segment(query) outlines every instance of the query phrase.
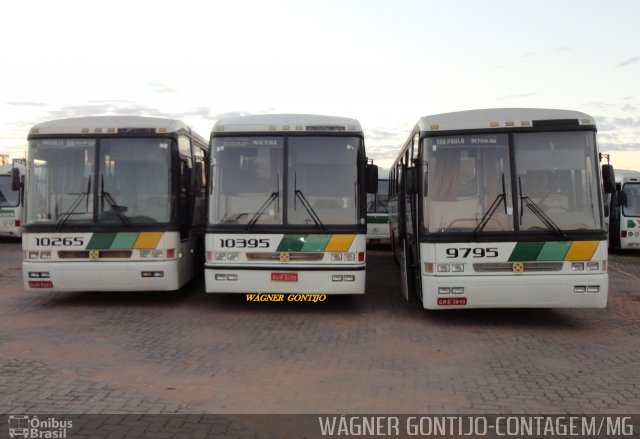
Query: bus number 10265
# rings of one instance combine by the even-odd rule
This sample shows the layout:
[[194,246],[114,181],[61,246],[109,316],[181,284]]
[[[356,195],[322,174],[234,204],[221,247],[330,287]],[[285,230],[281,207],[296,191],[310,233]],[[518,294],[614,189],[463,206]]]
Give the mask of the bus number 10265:
[[223,248],[269,248],[269,239],[248,239],[238,238],[234,239],[231,238],[227,239],[220,239],[220,247]]
[[55,237],[51,238],[47,237],[35,237],[36,246],[46,246],[44,247],[53,246],[63,246],[67,247],[72,246],[83,246],[84,242],[82,237]]
[[446,251],[447,258],[466,258],[470,256],[474,258],[493,258],[498,257],[498,248],[479,248],[447,248]]

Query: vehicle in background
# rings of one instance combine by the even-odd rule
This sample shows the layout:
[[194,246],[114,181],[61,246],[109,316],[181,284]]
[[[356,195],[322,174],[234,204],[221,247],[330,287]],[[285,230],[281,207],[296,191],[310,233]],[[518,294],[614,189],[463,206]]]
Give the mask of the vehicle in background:
[[627,170],[616,170],[615,176],[616,186],[616,192],[609,198],[609,208],[610,212],[609,225],[609,247],[617,249],[640,249],[640,172]]
[[12,165],[0,165],[0,237],[13,237],[17,238],[21,237],[21,226],[23,221],[24,193],[24,178],[25,172],[24,159],[14,159]]
[[388,201],[389,179],[379,179],[378,186],[378,190],[376,194],[367,194],[367,244],[390,244],[390,235],[388,209]]

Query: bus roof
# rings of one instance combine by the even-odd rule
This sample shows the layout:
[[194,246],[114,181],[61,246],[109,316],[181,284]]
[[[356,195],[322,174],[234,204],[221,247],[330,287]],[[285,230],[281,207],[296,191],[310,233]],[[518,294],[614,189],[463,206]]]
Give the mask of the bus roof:
[[212,130],[212,136],[224,132],[267,132],[271,131],[280,132],[363,132],[359,123],[356,119],[329,116],[302,114],[264,114],[260,115],[254,115],[229,117],[218,120],[215,124]]
[[623,183],[633,181],[640,181],[640,171],[629,170],[619,169],[615,169],[615,177],[616,183]]
[[[31,129],[30,134],[41,135],[53,134],[57,135],[66,134],[114,134],[124,129],[151,129],[156,131],[156,133],[175,133],[181,131],[190,131],[189,127],[181,121],[173,119],[151,117],[135,116],[91,116],[87,117],[82,117],[61,119],[44,122],[36,125]],[[192,134],[206,144],[202,137],[191,131]]]
[[578,125],[595,125],[594,119],[585,113],[569,110],[522,108],[494,108],[462,111],[438,114],[423,117],[418,121],[417,126],[420,131],[438,131],[505,128],[526,128],[534,126],[543,121],[562,120],[570,121],[577,120]]

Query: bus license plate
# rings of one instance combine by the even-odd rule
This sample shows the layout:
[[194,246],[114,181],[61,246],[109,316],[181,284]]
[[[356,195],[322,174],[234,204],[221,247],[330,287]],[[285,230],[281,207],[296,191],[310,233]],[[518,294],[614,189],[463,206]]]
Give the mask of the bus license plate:
[[443,306],[458,306],[467,305],[467,298],[465,297],[461,297],[459,298],[438,298],[437,303],[438,305]]
[[278,272],[272,272],[271,275],[271,281],[292,282],[297,282],[298,280],[298,273]]

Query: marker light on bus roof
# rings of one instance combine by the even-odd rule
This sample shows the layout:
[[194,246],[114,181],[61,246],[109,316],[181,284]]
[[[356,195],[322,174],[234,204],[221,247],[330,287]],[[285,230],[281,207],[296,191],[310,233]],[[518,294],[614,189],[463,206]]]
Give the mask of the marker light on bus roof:
[[513,127],[515,125],[513,121],[507,121],[506,124],[506,126],[511,127]]
[[499,126],[499,122],[496,121],[492,121],[490,124],[491,127],[494,128]]
[[94,132],[96,133],[100,133],[102,132],[102,128],[95,128]]
[[591,120],[587,118],[583,118],[582,120],[581,118],[581,123],[584,124],[591,124]]
[[31,134],[39,134],[39,129],[35,128],[31,129]]
[[158,133],[166,133],[167,131],[167,129],[163,127],[159,128],[157,130]]
[[84,134],[89,133],[89,128],[82,128],[81,130],[81,134],[82,133]]
[[439,130],[439,125],[437,124],[432,124],[430,127],[431,130]]
[[521,125],[524,126],[529,126],[531,125],[530,121],[526,120],[522,120],[524,121],[521,121]]
[[116,132],[115,128],[108,128],[107,131],[107,133],[114,133]]

